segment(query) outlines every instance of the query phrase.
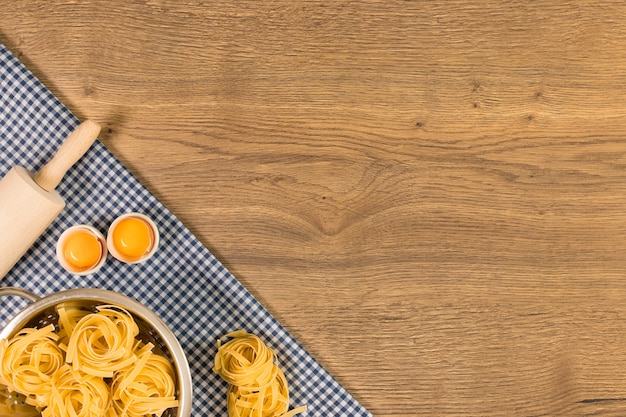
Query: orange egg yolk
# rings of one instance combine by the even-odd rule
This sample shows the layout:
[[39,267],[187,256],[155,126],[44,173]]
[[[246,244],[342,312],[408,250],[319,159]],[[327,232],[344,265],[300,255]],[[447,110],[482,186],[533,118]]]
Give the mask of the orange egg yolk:
[[122,220],[116,225],[112,233],[113,244],[119,253],[124,257],[131,261],[138,260],[152,248],[153,233],[149,224],[138,218],[130,217]]
[[67,237],[63,247],[63,256],[70,266],[79,272],[87,270],[94,266],[100,261],[102,254],[102,244],[98,238],[90,232],[85,230],[78,230]]

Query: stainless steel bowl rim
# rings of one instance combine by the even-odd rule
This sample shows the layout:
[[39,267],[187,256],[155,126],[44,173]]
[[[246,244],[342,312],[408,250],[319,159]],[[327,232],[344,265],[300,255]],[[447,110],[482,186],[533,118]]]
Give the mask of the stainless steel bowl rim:
[[108,290],[95,288],[81,288],[64,290],[41,297],[21,288],[13,287],[0,287],[0,297],[11,296],[16,296],[28,299],[31,303],[14,316],[0,333],[0,339],[9,338],[18,331],[30,320],[46,309],[68,301],[84,300],[97,302],[105,304],[109,303],[123,307],[136,316],[153,326],[167,346],[172,357],[180,386],[179,405],[176,417],[190,417],[192,407],[192,385],[190,368],[185,354],[178,340],[163,320],[147,307],[134,299],[120,293]]

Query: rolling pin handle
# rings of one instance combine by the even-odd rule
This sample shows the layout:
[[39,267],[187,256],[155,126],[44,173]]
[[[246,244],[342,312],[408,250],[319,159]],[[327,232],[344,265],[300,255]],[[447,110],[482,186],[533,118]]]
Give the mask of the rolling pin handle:
[[96,123],[90,120],[86,120],[77,127],[67,138],[60,147],[55,155],[34,177],[35,182],[42,188],[47,191],[53,191],[58,185],[67,171],[72,166],[86,153],[97,137],[100,131],[100,126]]

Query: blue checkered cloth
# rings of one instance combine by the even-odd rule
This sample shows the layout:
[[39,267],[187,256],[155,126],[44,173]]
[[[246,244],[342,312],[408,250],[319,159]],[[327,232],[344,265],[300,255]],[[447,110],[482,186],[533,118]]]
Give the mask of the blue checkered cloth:
[[[303,416],[371,416],[276,320],[162,203],[161,203],[97,140],[85,156],[67,173],[57,189],[66,202],[66,208],[1,282],[0,285],[22,287],[42,296],[70,288],[95,287],[116,291],[135,298],[153,310],[170,326],[186,352],[192,371],[194,388],[193,416],[226,415],[226,384],[212,370],[217,338],[233,330],[244,329],[259,336],[275,351],[289,384],[292,408],[306,403],[308,410]],[[0,44],[0,178],[13,166],[18,164],[35,173],[51,158],[62,142],[80,122],[4,45]],[[159,229],[161,241],[158,252],[145,263],[132,265],[121,263],[111,257],[99,272],[87,276],[76,276],[64,271],[55,258],[55,243],[65,229],[76,224],[90,224],[105,234],[109,224],[119,215],[130,211],[144,213],[155,221]],[[0,326],[5,327],[9,319],[26,305],[26,301],[15,297],[8,297],[0,301]]]

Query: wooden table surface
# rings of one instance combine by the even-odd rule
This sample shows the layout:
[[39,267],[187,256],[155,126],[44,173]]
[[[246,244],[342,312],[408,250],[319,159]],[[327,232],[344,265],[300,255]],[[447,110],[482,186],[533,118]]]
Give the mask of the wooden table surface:
[[354,397],[376,416],[625,416],[626,407],[626,4],[620,1],[498,2],[368,0],[364,1],[14,1],[0,0],[0,39],[80,118],[93,118],[103,125],[101,141],[183,222]]

